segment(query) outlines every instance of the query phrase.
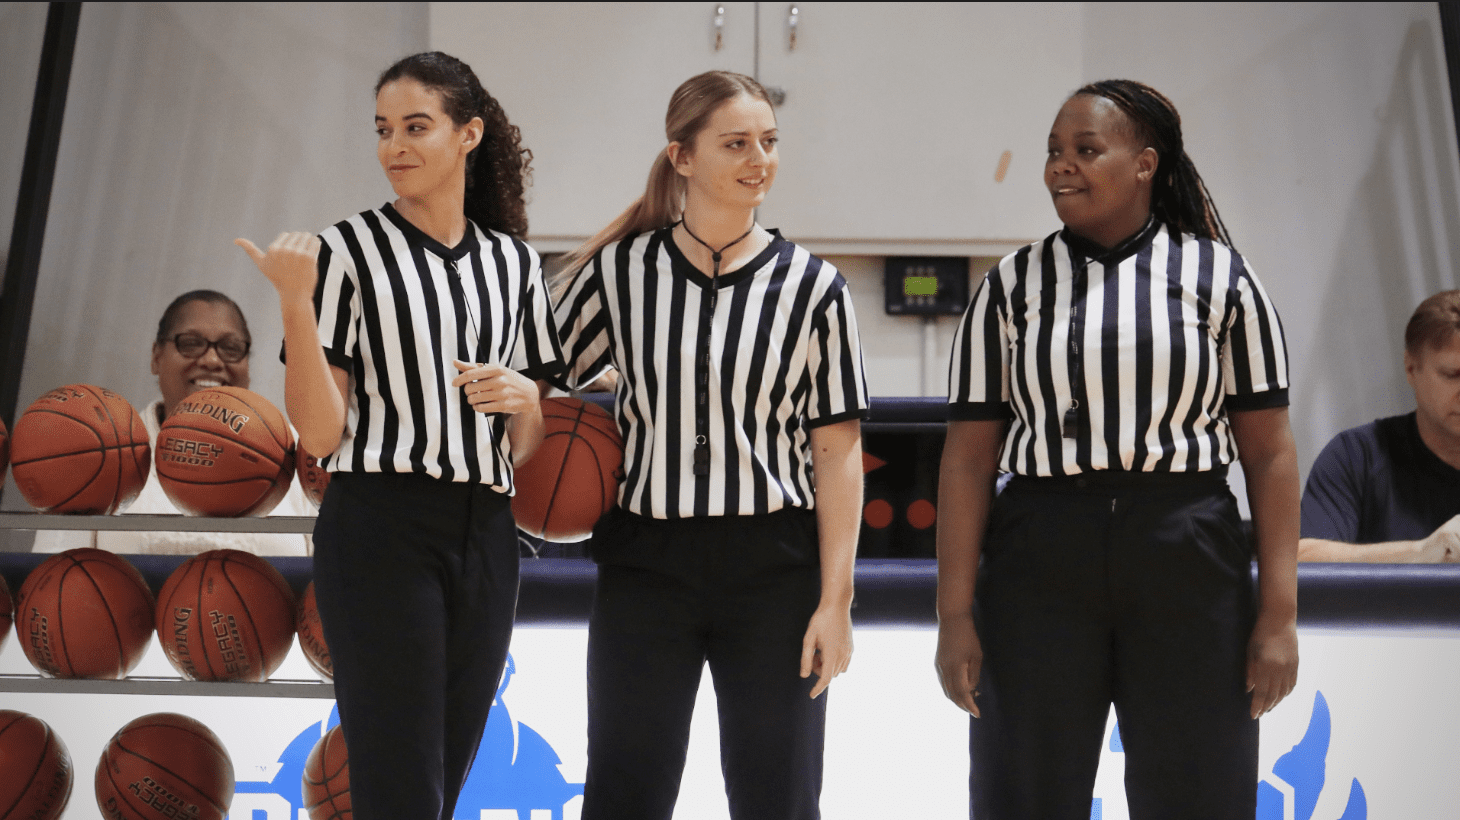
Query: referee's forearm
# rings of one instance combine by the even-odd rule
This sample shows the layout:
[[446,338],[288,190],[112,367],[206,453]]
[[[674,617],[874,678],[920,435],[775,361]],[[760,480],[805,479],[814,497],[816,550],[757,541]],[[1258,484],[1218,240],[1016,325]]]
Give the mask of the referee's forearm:
[[811,434],[813,467],[816,482],[815,505],[818,526],[822,584],[821,606],[850,607],[853,597],[853,582],[857,541],[859,536],[863,491],[862,455],[860,420],[851,420],[813,429]]
[[937,545],[937,611],[940,622],[952,618],[971,618],[975,591],[975,581],[997,472],[998,454],[1004,436],[1004,423],[993,421],[954,421],[949,423],[939,474]]
[[300,445],[308,453],[318,458],[328,456],[338,448],[344,429],[346,414],[344,391],[339,376],[327,361],[319,341],[317,323],[312,302],[281,299],[286,364],[285,385],[285,405],[290,421],[299,433]]

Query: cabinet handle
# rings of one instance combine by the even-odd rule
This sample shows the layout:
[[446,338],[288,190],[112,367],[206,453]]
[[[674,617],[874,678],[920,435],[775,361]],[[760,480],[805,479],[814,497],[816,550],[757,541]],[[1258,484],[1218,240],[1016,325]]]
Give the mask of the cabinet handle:
[[717,4],[713,18],[713,27],[715,36],[714,49],[716,52],[722,50],[723,44],[723,31],[725,19],[725,8],[723,4]]
[[797,31],[799,19],[799,7],[794,3],[789,6],[788,23],[789,38],[788,43],[788,50],[794,51],[797,44]]

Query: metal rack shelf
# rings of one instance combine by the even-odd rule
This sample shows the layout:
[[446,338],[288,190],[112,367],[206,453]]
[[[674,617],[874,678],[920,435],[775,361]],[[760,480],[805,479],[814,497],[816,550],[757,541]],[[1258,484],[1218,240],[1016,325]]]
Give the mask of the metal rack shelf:
[[164,677],[130,677],[120,680],[61,679],[34,675],[0,674],[0,692],[29,693],[153,695],[172,696],[313,698],[334,699],[333,683],[304,680],[272,680],[262,683],[232,682],[204,682]]
[[276,516],[253,518],[208,518],[179,515],[130,514],[116,515],[54,515],[26,512],[0,513],[0,529],[31,530],[74,530],[239,533],[306,534],[313,532],[316,519],[308,516]]

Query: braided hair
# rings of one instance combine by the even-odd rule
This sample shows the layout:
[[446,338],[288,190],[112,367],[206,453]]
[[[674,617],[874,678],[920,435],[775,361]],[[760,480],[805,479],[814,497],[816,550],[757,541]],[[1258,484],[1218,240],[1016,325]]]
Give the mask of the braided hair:
[[1132,80],[1104,80],[1084,85],[1071,96],[1089,95],[1101,97],[1113,102],[1127,117],[1138,141],[1156,151],[1159,159],[1156,173],[1153,180],[1151,209],[1154,217],[1178,232],[1222,242],[1229,247],[1234,247],[1229,234],[1201,177],[1184,148],[1180,116],[1172,101],[1150,86]]
[[438,51],[415,54],[401,59],[381,74],[375,86],[376,95],[388,83],[404,78],[413,79],[439,95],[444,112],[458,128],[469,123],[473,117],[481,117],[484,126],[482,140],[467,156],[464,211],[467,218],[481,226],[522,238],[526,236],[528,229],[524,189],[530,184],[532,152],[521,145],[521,131],[509,122],[501,106],[482,86],[470,66],[456,58]]

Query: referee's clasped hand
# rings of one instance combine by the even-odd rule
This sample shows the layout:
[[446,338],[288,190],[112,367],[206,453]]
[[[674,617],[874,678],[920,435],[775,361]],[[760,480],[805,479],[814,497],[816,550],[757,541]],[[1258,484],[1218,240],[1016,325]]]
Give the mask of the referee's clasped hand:
[[529,412],[539,406],[539,391],[535,382],[509,368],[495,364],[477,364],[453,360],[460,373],[451,383],[453,387],[462,387],[472,408],[478,412],[515,414]]
[[317,277],[316,262],[320,248],[320,240],[314,234],[307,232],[283,232],[263,252],[247,238],[236,238],[233,243],[245,251],[260,270],[273,284],[283,300],[304,298],[312,301]]

